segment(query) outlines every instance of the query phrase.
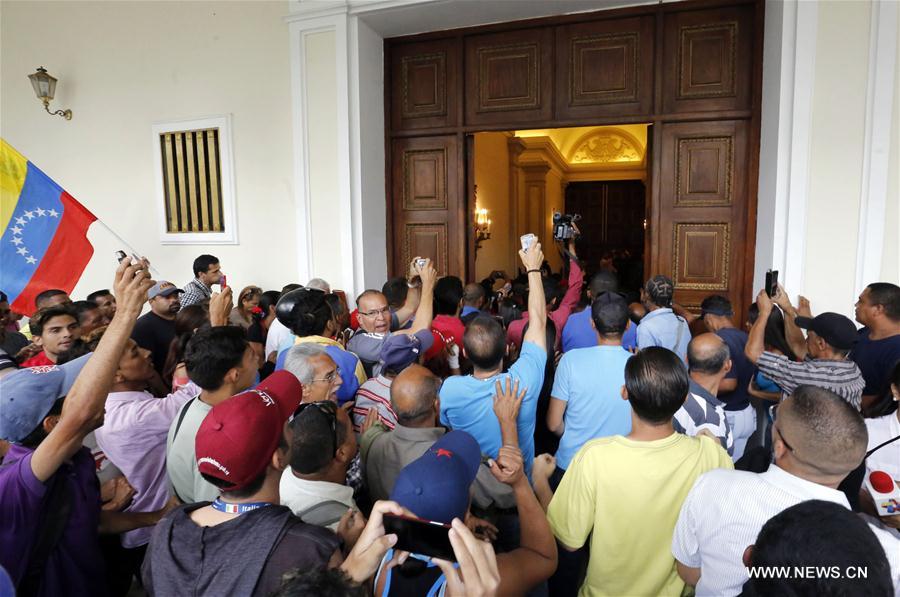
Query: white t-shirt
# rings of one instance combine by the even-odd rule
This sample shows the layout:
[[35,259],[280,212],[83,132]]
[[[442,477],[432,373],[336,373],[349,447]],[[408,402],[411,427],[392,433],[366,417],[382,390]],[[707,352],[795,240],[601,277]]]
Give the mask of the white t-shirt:
[[[900,420],[895,412],[879,418],[865,420],[868,431],[868,442],[867,451],[889,440],[900,436]],[[893,443],[883,447],[867,458],[866,465],[868,471],[880,470],[889,474],[894,479],[900,482],[900,439]]]
[[267,333],[265,348],[265,354],[266,360],[272,352],[279,352],[282,346],[292,343],[291,338],[293,335],[290,329],[285,326],[276,318],[271,324]]

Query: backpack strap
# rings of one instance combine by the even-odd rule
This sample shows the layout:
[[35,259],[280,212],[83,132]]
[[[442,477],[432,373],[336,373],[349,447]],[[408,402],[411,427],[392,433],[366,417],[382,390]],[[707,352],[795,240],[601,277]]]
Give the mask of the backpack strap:
[[[191,405],[197,398],[195,397],[184,404],[180,412],[172,438],[173,445],[182,424],[189,410]],[[182,503],[186,503],[184,499],[180,496],[172,483],[170,481],[169,485],[175,497]]]
[[[68,522],[73,505],[72,494],[65,475],[57,472],[51,477],[47,491],[42,501],[41,517],[34,542],[28,555],[28,563],[24,574],[17,586],[18,596],[23,597],[32,597],[38,595],[50,555],[56,547],[61,539]],[[10,462],[1,466],[9,466],[14,463]]]
[[900,436],[897,436],[884,442],[880,444],[866,453],[865,458],[867,458],[875,452],[880,449],[896,441],[900,440]]

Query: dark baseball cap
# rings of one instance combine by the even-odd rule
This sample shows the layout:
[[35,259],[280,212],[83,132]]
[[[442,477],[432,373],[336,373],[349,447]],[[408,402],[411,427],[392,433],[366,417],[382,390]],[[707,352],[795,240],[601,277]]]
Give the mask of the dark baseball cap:
[[390,498],[408,509],[419,518],[448,524],[455,518],[464,519],[470,500],[470,487],[476,476],[481,462],[481,452],[478,442],[467,432],[455,430],[447,433],[439,439],[420,457],[406,466],[400,471]]
[[272,374],[257,387],[234,396],[213,407],[201,423],[196,435],[195,446],[198,468],[200,472],[231,484],[226,491],[234,491],[244,487],[258,477],[266,468],[282,437],[284,424],[294,412],[301,402],[302,386],[295,376],[288,371],[282,370]]
[[387,369],[394,371],[399,371],[417,361],[420,355],[428,351],[434,342],[434,336],[430,330],[426,329],[412,334],[392,334],[383,342],[380,354],[380,362],[382,366],[382,370]]
[[798,327],[812,331],[823,338],[832,347],[842,350],[850,350],[858,340],[858,333],[856,327],[850,319],[843,315],[831,312],[826,312],[811,318],[799,316],[795,318],[795,322]]

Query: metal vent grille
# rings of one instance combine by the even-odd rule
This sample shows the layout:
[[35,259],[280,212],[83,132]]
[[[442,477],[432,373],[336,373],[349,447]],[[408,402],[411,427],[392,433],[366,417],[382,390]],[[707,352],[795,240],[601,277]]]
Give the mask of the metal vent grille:
[[167,229],[169,233],[224,233],[219,140],[219,128],[196,130],[167,132],[159,134]]

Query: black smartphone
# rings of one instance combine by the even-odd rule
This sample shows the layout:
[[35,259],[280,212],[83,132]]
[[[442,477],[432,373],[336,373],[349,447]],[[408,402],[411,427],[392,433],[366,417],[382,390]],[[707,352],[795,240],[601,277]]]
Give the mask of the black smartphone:
[[383,520],[386,534],[397,534],[398,540],[394,548],[412,553],[434,557],[450,561],[457,561],[448,535],[450,525],[438,522],[409,517],[384,514]]
[[773,297],[777,289],[778,281],[778,270],[769,270],[766,272],[765,287],[765,291],[769,297]]
[[115,252],[116,259],[118,263],[120,263],[125,259],[127,258],[127,254],[123,251],[119,250]]

